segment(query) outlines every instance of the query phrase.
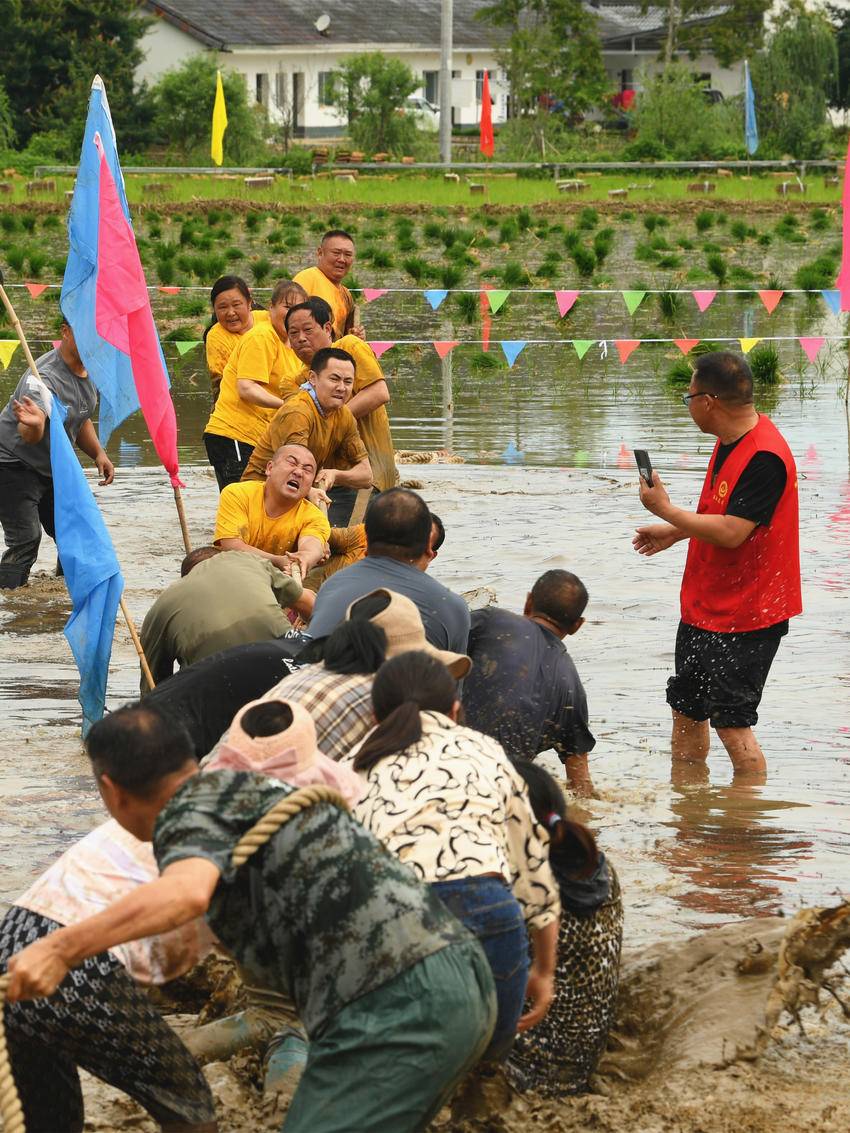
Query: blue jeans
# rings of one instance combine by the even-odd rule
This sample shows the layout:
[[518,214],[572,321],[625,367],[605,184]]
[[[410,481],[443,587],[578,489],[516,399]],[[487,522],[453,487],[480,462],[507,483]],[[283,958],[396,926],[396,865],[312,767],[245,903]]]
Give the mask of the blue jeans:
[[478,939],[492,969],[497,997],[497,1020],[490,1044],[482,1057],[486,1061],[502,1060],[507,1057],[513,1043],[524,1002],[529,966],[529,944],[521,907],[507,884],[499,877],[482,876],[432,883],[431,887],[449,909]]

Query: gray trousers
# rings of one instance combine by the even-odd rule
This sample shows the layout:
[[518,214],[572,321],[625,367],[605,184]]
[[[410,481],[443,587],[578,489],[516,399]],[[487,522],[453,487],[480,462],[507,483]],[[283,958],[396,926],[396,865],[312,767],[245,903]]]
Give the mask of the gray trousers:
[[16,588],[26,584],[31,568],[37,557],[43,528],[51,538],[55,538],[54,521],[54,496],[52,479],[37,472],[22,462],[0,462],[0,524],[3,530],[6,548],[0,560],[0,588]]

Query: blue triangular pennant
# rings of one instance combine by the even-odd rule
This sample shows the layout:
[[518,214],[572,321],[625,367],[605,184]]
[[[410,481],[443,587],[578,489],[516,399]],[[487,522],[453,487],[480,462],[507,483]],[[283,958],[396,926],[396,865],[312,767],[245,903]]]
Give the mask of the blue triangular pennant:
[[435,312],[441,305],[447,296],[448,291],[443,289],[431,289],[423,292],[424,296],[432,307]]
[[840,314],[840,292],[837,290],[822,290],[821,295],[834,315]]
[[512,368],[517,358],[526,346],[527,342],[523,340],[502,340],[501,345],[506,359],[510,368]]

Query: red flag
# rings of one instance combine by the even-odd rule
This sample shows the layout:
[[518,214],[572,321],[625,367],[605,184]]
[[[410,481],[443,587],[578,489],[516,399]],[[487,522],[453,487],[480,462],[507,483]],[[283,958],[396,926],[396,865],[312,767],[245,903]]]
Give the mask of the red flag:
[[130,357],[134,381],[142,412],[159,458],[168,472],[173,486],[180,487],[177,447],[177,425],[158,337],[152,314],[145,278],[133,232],[122,210],[115,183],[98,135],[94,138],[100,153],[99,183],[100,201],[98,232],[98,259],[95,322],[97,333],[110,344]]
[[492,106],[491,102],[488,71],[486,69],[483,74],[481,115],[480,120],[480,151],[484,156],[492,158],[494,154],[494,137],[492,123]]
[[848,142],[848,149],[845,170],[842,196],[843,228],[843,243],[841,267],[836,284],[840,294],[840,311],[850,311],[850,142]]

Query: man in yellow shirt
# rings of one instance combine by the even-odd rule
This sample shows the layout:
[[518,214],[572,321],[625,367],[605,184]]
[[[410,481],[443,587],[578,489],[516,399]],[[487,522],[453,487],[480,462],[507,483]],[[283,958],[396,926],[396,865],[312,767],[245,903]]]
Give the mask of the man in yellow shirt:
[[[332,342],[333,329],[328,306],[320,299],[315,297],[291,307],[286,317],[286,328],[291,348],[306,368],[311,366],[316,352],[332,345],[349,353],[356,363],[353,396],[347,406],[357,421],[359,431],[369,456],[375,486],[381,491],[395,486],[398,481],[393,444],[386,407],[390,399],[388,386],[378,361],[369,345],[352,334]],[[349,514],[354,502],[349,502]]]
[[334,337],[339,338],[352,331],[362,337],[362,328],[354,328],[354,303],[352,295],[340,282],[351,271],[355,258],[355,248],[353,238],[343,230],[338,229],[326,232],[317,250],[317,261],[315,267],[305,269],[295,275],[294,281],[304,288],[308,295],[321,297],[330,305],[333,315]]
[[[244,474],[244,481],[263,479],[269,456],[285,444],[301,444],[312,453],[319,471],[315,485],[322,495],[338,487],[354,489],[369,488],[373,480],[368,454],[347,405],[354,383],[355,364],[351,354],[336,348],[327,348],[315,354],[312,368],[302,389],[287,399],[275,415],[255,448]],[[344,522],[331,515],[331,524],[340,525]]]
[[215,529],[214,542],[223,549],[248,551],[267,559],[287,574],[291,573],[292,564],[297,563],[303,576],[325,557],[325,547],[330,535],[330,525],[322,511],[306,499],[315,478],[317,467],[312,453],[301,445],[289,444],[280,447],[267,464],[265,481],[249,481],[226,486],[221,495]]

